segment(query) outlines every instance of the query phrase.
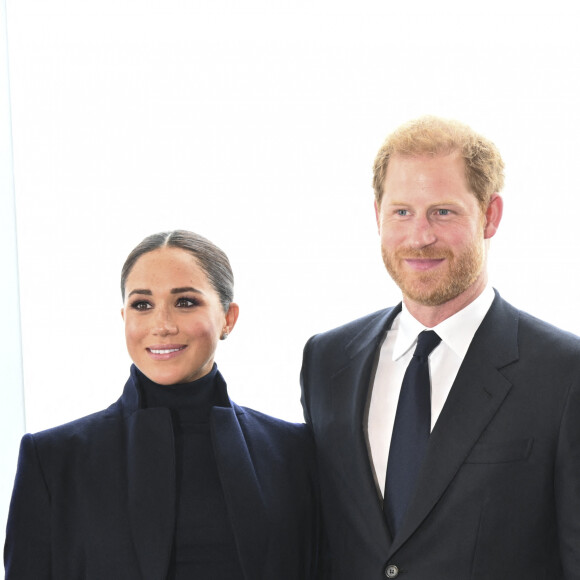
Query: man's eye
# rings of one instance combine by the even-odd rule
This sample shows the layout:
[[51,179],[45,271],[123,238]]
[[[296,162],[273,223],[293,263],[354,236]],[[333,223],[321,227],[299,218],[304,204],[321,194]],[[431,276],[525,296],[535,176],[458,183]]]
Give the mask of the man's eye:
[[451,211],[448,209],[439,209],[438,212],[439,215],[444,216],[450,215]]
[[404,209],[400,209],[396,211],[397,215],[402,216],[407,216],[408,214],[408,210]]

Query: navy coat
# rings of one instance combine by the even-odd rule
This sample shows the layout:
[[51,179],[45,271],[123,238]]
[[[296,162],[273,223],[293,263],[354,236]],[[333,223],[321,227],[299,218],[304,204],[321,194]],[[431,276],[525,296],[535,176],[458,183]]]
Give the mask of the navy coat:
[[[120,399],[105,410],[58,427],[23,437],[7,529],[5,552],[6,580],[164,580],[167,575],[174,536],[176,495],[173,430],[170,412],[164,408],[142,409],[135,373],[133,369]],[[219,474],[245,580],[303,580],[315,577],[317,551],[317,508],[313,447],[307,426],[288,423],[230,402],[230,407],[213,407],[210,420],[211,435]],[[225,383],[219,372],[217,379],[225,391]]]
[[383,580],[387,578],[417,580],[580,580],[580,339],[515,309],[497,295],[474,337],[433,430],[413,498],[396,537],[391,534],[382,512],[382,498],[375,482],[366,433],[366,414],[380,345],[400,307],[380,311],[312,338],[305,348],[302,376],[304,414],[313,428],[318,452],[323,513],[328,537],[332,580]]

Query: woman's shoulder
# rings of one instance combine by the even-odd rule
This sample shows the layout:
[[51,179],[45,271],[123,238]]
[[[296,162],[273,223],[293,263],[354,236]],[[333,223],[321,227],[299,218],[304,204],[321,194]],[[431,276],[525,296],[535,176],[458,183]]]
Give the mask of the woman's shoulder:
[[295,429],[300,431],[308,426],[302,422],[291,422],[262,412],[249,407],[237,405],[236,403],[232,402],[233,408],[237,415],[241,416],[245,415],[247,419],[273,426],[273,427],[282,428]]
[[233,406],[239,421],[246,430],[254,434],[258,434],[287,441],[294,441],[301,444],[310,444],[312,439],[309,426],[304,423],[292,422],[281,419],[264,413],[248,407],[241,407],[233,403]]
[[105,409],[90,414],[70,421],[66,423],[33,433],[30,433],[24,436],[33,441],[36,446],[48,447],[55,444],[60,446],[65,442],[84,442],[94,440],[99,433],[111,433],[115,431],[114,424],[119,422],[121,417],[118,402]]

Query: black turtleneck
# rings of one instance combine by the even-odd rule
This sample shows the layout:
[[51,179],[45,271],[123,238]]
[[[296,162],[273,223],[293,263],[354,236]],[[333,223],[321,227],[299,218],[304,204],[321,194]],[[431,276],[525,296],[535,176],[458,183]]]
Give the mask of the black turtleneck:
[[177,496],[177,514],[172,566],[168,580],[184,580],[194,578],[201,580],[217,580],[243,577],[233,534],[219,477],[210,434],[210,413],[213,406],[229,406],[227,395],[216,387],[217,367],[215,363],[210,373],[193,382],[168,386],[156,384],[138,371],[143,407],[165,407],[171,411],[175,439]]

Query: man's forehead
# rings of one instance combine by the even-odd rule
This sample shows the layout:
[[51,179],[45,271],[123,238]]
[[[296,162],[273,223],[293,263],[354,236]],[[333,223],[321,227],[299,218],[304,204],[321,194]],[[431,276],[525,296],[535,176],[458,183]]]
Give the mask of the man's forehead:
[[448,149],[420,152],[396,152],[391,155],[387,167],[387,173],[389,167],[394,162],[413,162],[436,163],[440,162],[443,163],[450,160],[460,159],[464,162],[460,150],[456,149]]
[[421,155],[406,155],[398,154],[390,159],[383,183],[383,191],[386,184],[390,182],[395,178],[401,180],[439,179],[444,180],[456,179],[459,175],[466,185],[467,183],[465,165],[465,161],[458,152],[453,152],[448,154],[434,155],[427,154]]
[[398,154],[390,160],[382,187],[381,205],[386,196],[389,204],[406,203],[410,195],[422,194],[427,198],[434,196],[434,203],[456,203],[458,198],[467,193],[477,200],[477,196],[471,189],[465,168],[465,161],[459,151],[455,150],[450,153],[413,155]]

